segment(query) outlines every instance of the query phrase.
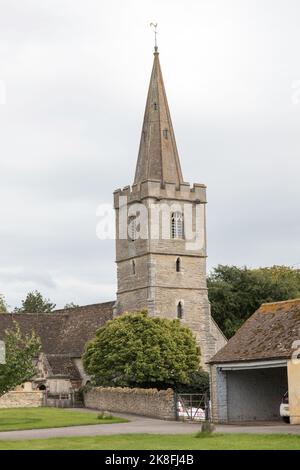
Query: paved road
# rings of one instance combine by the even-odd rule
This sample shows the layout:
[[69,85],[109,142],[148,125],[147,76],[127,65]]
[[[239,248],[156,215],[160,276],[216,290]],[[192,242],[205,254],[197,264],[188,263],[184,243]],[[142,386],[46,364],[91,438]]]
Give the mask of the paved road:
[[[124,434],[146,433],[153,434],[185,434],[197,432],[200,428],[200,424],[191,423],[173,422],[130,415],[118,414],[118,416],[129,419],[129,423],[122,423],[95,425],[78,426],[61,428],[18,431],[0,432],[0,440],[13,440],[50,438],[76,436],[96,436],[101,435]],[[216,431],[222,433],[255,433],[264,434],[287,433],[300,434],[300,426],[292,426],[279,423],[265,425],[245,426],[229,425],[217,425]]]

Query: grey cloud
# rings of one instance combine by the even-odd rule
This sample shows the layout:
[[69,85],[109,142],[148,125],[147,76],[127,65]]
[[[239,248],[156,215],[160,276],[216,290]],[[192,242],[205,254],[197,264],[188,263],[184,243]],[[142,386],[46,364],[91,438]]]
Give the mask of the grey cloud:
[[24,285],[28,284],[33,285],[37,284],[44,287],[49,288],[55,288],[56,285],[49,273],[46,272],[46,270],[39,271],[27,269],[17,267],[15,268],[11,268],[7,269],[3,268],[0,271],[0,282],[4,282],[8,284],[22,283]]
[[185,181],[206,183],[208,187],[208,232],[209,268],[219,263],[249,264],[253,266],[283,263],[293,264],[299,261],[299,161],[300,147],[299,130],[300,106],[293,98],[297,92],[292,86],[300,79],[300,63],[298,57],[300,5],[297,0],[245,0],[163,1],[113,0],[109,2],[69,0],[0,0],[0,78],[7,84],[7,104],[0,107],[0,167],[1,175],[0,198],[0,288],[12,306],[18,304],[30,288],[37,288],[61,306],[70,301],[86,303],[113,299],[116,286],[114,242],[102,242],[96,239],[96,209],[99,203],[112,201],[113,189],[132,183],[151,65],[153,40],[148,24],[156,18],[160,25],[159,39],[162,67],[181,158]]

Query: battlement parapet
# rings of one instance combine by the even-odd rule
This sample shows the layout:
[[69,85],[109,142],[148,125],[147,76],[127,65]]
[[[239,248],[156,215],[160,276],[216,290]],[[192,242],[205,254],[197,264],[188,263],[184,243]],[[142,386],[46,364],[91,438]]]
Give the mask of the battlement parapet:
[[149,180],[142,183],[124,187],[123,189],[117,189],[114,193],[114,204],[115,208],[119,208],[119,201],[120,197],[127,197],[127,203],[141,202],[143,199],[152,198],[158,200],[166,200],[170,199],[174,200],[201,203],[206,203],[206,186],[203,184],[198,184],[196,183],[191,186],[189,183],[182,183],[179,187],[174,183],[166,183],[162,184],[159,180]]

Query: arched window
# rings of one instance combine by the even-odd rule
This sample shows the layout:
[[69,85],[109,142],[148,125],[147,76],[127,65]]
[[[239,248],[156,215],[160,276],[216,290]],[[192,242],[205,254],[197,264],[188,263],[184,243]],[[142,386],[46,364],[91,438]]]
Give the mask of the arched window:
[[129,216],[128,232],[129,238],[131,241],[135,241],[137,237],[137,227],[136,218],[135,216],[131,216],[130,218]]
[[176,263],[176,272],[181,272],[181,259],[179,258],[177,258]]
[[154,110],[157,111],[158,107],[156,102],[154,102],[153,105]]
[[182,212],[178,211],[172,213],[172,238],[175,239],[183,239],[184,237],[184,223],[183,216]]
[[183,317],[183,305],[181,301],[179,303],[178,301],[177,308],[177,317],[178,319],[182,319]]
[[165,128],[163,131],[163,135],[165,139],[168,139],[168,129]]
[[135,275],[136,273],[136,264],[134,260],[132,262],[132,274]]

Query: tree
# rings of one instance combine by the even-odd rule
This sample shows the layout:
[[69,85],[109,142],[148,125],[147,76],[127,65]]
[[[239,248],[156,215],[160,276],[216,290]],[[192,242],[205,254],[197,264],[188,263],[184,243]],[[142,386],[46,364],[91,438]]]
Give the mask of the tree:
[[67,303],[64,307],[64,309],[70,309],[79,307],[80,306],[72,302],[69,303]]
[[22,301],[22,308],[16,308],[15,311],[17,313],[49,313],[53,311],[57,304],[51,303],[50,299],[43,298],[42,294],[36,290],[36,291],[28,293],[26,299]]
[[26,335],[22,335],[18,323],[14,321],[14,328],[6,331],[4,339],[5,347],[6,364],[0,364],[0,396],[29,380],[36,374],[36,369],[34,365],[34,358],[38,356],[41,346],[40,340],[35,334],[34,332]]
[[210,385],[209,380],[209,374],[201,369],[200,370],[194,371],[189,374],[189,380],[187,384],[178,383],[175,388],[177,392],[181,393],[198,394],[209,394]]
[[7,305],[7,304],[3,295],[1,293],[0,295],[0,313],[7,313],[8,308]]
[[275,266],[267,268],[250,269],[246,267],[240,268],[241,267],[220,265],[214,269],[208,278],[209,299],[211,303],[212,311],[212,315],[226,336],[229,338],[234,335],[237,330],[259,307],[262,303],[286,300],[296,298],[300,296],[300,270],[296,270],[290,267],[282,266]]
[[98,330],[94,339],[87,344],[83,358],[84,367],[96,385],[110,386],[153,387],[163,388],[174,387],[179,383],[187,385],[191,372],[198,370],[200,361],[200,356],[195,339],[191,331],[180,324],[179,320],[172,320],[156,317],[149,317],[145,311],[136,313],[126,313],[121,316],[110,321],[103,327]]

